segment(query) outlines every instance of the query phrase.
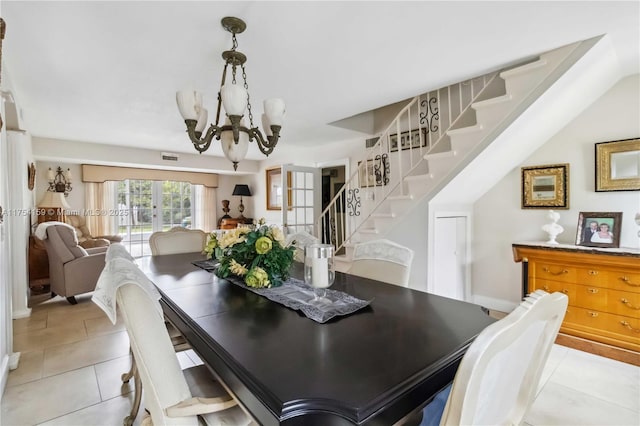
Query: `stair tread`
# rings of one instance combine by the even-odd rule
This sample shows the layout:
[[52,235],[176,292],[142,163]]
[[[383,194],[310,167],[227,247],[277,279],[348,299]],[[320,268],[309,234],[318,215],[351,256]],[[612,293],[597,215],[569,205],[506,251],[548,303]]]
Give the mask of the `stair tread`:
[[477,132],[484,130],[484,126],[481,124],[475,124],[475,125],[453,129],[449,130],[446,132],[448,136],[459,134],[463,134]]
[[393,218],[397,216],[393,213],[374,213],[370,215],[372,216],[370,217],[377,218]]
[[366,228],[362,229],[360,229],[357,231],[363,233],[368,234],[377,234],[379,231],[375,228]]
[[431,175],[427,173],[428,174],[415,175],[407,176],[403,179],[406,181],[416,181],[425,180],[429,180],[433,177]]
[[423,158],[426,160],[433,159],[444,158],[448,158],[456,156],[457,152],[454,150],[449,150],[451,151],[446,151],[442,152],[425,154]]
[[394,196],[390,196],[386,198],[388,199],[391,200],[411,200],[414,198],[413,195],[398,195]]
[[500,96],[481,101],[475,102],[471,105],[473,109],[483,108],[492,106],[511,101],[513,97],[511,94],[506,94],[501,96]]
[[533,70],[543,67],[547,65],[547,61],[544,59],[539,59],[533,62],[504,71],[498,75],[503,79],[522,74],[524,74]]

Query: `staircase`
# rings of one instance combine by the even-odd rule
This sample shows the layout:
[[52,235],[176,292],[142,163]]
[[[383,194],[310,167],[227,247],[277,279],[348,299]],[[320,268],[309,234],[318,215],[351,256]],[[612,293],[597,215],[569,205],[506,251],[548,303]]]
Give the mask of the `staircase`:
[[348,178],[344,186],[322,213],[316,224],[318,234],[326,241],[334,244],[337,253],[346,253],[337,257],[337,269],[344,270],[348,268],[352,244],[359,242],[382,237],[416,205],[432,198],[508,127],[596,42],[592,40],[572,44],[543,54],[526,63],[436,90],[411,99],[382,133],[375,144],[364,152],[354,173]]

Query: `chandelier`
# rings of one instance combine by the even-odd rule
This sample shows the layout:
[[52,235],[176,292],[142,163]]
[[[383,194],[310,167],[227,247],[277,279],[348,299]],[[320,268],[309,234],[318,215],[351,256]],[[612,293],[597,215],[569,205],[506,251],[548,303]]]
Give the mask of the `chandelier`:
[[[261,117],[262,124],[266,137],[254,126],[245,68],[246,56],[237,50],[237,43],[236,34],[242,33],[246,28],[245,22],[238,18],[232,17],[224,17],[221,22],[224,29],[232,33],[232,49],[222,52],[222,57],[225,61],[220,89],[218,93],[218,100],[215,124],[211,124],[203,137],[203,133],[208,119],[208,112],[202,105],[202,95],[192,90],[185,90],[177,92],[176,97],[178,107],[187,127],[187,132],[194,147],[199,153],[206,151],[210,146],[214,136],[220,140],[225,157],[231,161],[235,171],[239,162],[246,156],[249,142],[255,140],[261,152],[267,156],[272,153],[278,141],[282,124],[285,108],[284,101],[280,99],[268,99],[264,101],[264,112]],[[219,126],[221,106],[224,106],[226,117],[224,124]],[[241,69],[243,85],[238,84],[236,79],[238,68]],[[244,117],[245,109],[248,113],[249,127],[246,127]],[[227,72],[231,64],[231,82],[227,82]]]

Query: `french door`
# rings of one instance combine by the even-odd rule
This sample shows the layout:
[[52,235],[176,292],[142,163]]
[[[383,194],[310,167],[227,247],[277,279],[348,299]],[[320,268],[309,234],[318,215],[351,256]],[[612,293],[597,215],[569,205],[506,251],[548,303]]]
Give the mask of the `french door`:
[[192,188],[191,183],[170,181],[130,180],[118,181],[116,198],[119,210],[126,210],[128,214],[118,216],[120,220],[118,226],[120,235],[123,235],[123,243],[134,257],[138,257],[151,254],[148,242],[149,236],[155,231],[166,231],[176,226],[191,227],[193,215]]
[[282,186],[283,190],[282,213],[282,222],[286,234],[305,231],[315,235],[314,224],[321,211],[321,199],[322,195],[321,182],[321,169],[317,168],[296,166],[288,164],[282,167]]

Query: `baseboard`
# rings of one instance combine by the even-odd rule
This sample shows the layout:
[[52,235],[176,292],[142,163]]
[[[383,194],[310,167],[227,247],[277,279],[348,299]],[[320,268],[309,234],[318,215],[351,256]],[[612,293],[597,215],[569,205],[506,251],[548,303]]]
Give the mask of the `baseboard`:
[[18,368],[21,352],[15,352],[10,355],[9,354],[9,359],[8,364],[9,370],[14,370]]
[[520,303],[515,303],[505,300],[501,299],[497,299],[479,295],[473,295],[473,303],[477,304],[489,309],[499,311],[506,313],[512,312]]
[[622,348],[616,347],[602,343],[593,341],[570,335],[559,333],[556,339],[557,344],[612,359],[640,367],[640,353]]
[[24,308],[24,309],[17,311],[14,310],[12,314],[12,319],[17,319],[30,317],[31,315],[31,308]]
[[8,379],[10,358],[8,354],[5,354],[2,359],[1,365],[0,366],[1,370],[0,387],[0,400],[2,400],[2,396],[3,396],[6,384]]

